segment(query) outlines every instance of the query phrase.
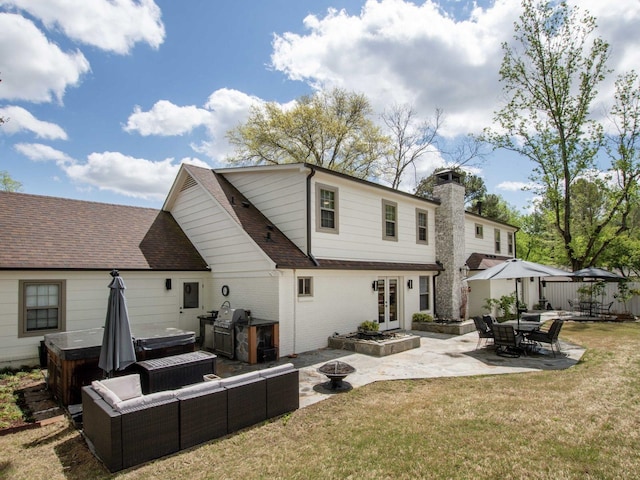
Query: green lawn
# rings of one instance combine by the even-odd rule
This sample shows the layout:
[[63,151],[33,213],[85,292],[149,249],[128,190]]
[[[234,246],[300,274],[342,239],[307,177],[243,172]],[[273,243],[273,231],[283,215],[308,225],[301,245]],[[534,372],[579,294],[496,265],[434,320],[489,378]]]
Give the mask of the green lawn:
[[[568,370],[505,375],[380,382],[339,395],[260,426],[118,474],[115,478],[200,479],[291,479],[340,478],[363,479],[412,479],[416,478],[481,479],[543,478],[548,479],[636,479],[640,472],[640,323],[613,323],[591,324],[566,322],[560,337],[588,348],[580,363]],[[78,432],[63,422],[49,426],[0,437],[0,479],[82,479],[111,477],[91,455]]]

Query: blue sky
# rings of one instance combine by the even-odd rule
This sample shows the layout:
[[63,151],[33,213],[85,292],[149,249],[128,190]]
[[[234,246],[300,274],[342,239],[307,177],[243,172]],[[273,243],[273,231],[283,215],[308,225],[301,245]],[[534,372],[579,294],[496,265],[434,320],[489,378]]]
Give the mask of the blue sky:
[[[378,114],[395,103],[410,103],[418,113],[428,118],[439,107],[447,117],[442,132],[450,141],[488,126],[501,98],[498,70],[502,55],[500,43],[512,39],[512,26],[519,13],[519,2],[512,0],[443,0],[437,1],[369,0],[183,0],[82,0],[0,0],[0,115],[10,120],[0,128],[0,167],[23,184],[22,192],[159,208],[182,161],[215,168],[223,166],[230,151],[224,132],[243,121],[251,106],[270,101],[286,104],[320,87],[339,87],[366,94]],[[636,0],[583,0],[578,3],[598,18],[599,34],[613,45],[609,66],[619,73],[640,66],[640,2]],[[520,191],[532,167],[530,161],[497,151],[475,170],[483,176],[490,192],[500,194],[516,207],[524,207],[531,195]],[[420,160],[418,176],[424,176],[443,163],[436,151]],[[598,101],[603,107],[611,103],[611,81],[602,86]],[[412,190],[415,178],[406,178],[402,189]]]

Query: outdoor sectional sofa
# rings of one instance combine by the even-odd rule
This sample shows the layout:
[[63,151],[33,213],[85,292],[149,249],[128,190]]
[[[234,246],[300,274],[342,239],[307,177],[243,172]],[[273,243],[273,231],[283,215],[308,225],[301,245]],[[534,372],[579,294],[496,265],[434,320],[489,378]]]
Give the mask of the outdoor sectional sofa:
[[143,395],[138,374],[123,376],[96,382],[82,388],[83,422],[83,433],[89,447],[111,472],[117,471],[197,445],[299,408],[299,372],[290,363],[231,377],[202,382],[181,388]]

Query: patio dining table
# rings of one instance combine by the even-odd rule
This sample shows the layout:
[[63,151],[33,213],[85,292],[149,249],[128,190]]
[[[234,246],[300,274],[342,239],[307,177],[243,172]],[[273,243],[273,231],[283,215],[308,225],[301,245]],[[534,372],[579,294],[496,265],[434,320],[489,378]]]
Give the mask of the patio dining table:
[[532,321],[524,321],[518,322],[515,320],[510,320],[501,323],[507,325],[512,325],[515,331],[525,334],[529,333],[536,330],[540,329],[542,322]]

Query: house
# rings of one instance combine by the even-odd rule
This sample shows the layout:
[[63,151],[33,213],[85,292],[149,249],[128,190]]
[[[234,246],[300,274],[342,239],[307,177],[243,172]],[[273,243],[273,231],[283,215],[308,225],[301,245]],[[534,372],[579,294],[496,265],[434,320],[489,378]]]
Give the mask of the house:
[[[515,227],[464,211],[464,190],[455,174],[442,173],[432,201],[309,164],[282,165],[212,169],[182,165],[160,211],[18,194],[0,193],[0,243],[13,245],[0,253],[0,363],[34,356],[43,331],[24,327],[25,288],[32,283],[59,284],[61,317],[56,328],[69,330],[100,326],[104,323],[107,272],[119,268],[126,283],[131,322],[157,322],[197,330],[197,317],[227,302],[234,308],[250,309],[252,317],[279,322],[279,352],[280,356],[325,347],[331,334],[352,332],[365,319],[379,322],[381,330],[410,328],[412,314],[425,311],[443,318],[460,319],[474,314],[483,300],[471,299],[463,281],[469,269],[468,260],[515,255]],[[184,307],[186,286],[200,292],[194,309]]]

